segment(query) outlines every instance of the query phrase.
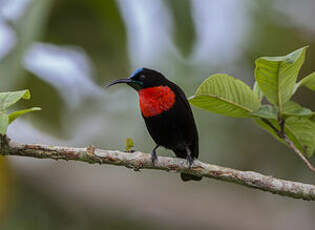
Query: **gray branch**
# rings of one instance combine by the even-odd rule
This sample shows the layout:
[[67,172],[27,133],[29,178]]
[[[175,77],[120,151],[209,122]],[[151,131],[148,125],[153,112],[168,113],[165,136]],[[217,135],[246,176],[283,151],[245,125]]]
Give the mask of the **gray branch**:
[[80,148],[56,146],[37,144],[23,144],[15,142],[4,136],[0,136],[0,153],[3,155],[10,155],[40,158],[71,160],[80,161],[89,163],[108,164],[127,167],[137,171],[143,169],[152,169],[163,170],[169,172],[184,172],[189,174],[221,180],[234,183],[288,197],[307,200],[315,200],[315,186],[313,185],[279,179],[273,177],[250,171],[242,171],[210,164],[195,160],[191,168],[188,168],[186,160],[177,158],[167,157],[159,157],[157,162],[153,166],[151,161],[150,154],[139,152],[127,152],[97,149],[92,146],[85,148]]

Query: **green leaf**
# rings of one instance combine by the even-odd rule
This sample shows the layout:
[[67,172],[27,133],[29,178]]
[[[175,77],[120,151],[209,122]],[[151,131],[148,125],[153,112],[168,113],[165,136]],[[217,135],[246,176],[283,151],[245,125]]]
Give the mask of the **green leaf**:
[[291,117],[286,120],[286,127],[290,133],[292,133],[299,143],[301,147],[301,152],[305,154],[305,155],[309,157],[313,155],[315,148],[315,122],[308,118],[304,117]]
[[310,109],[303,107],[300,105],[292,101],[287,101],[283,106],[283,111],[282,115],[284,115],[284,117],[295,116],[307,116],[309,117],[315,115],[315,112],[312,112]]
[[0,111],[0,134],[4,135],[4,133],[5,135],[9,124],[9,119],[7,115],[8,114],[2,113]]
[[31,95],[29,90],[20,90],[20,91],[2,92],[0,92],[0,111],[5,111],[5,109],[14,104],[18,101],[23,98],[24,99],[30,99]]
[[301,67],[304,62],[306,50],[307,47],[303,47],[285,56],[277,57],[262,57],[257,59],[256,62],[255,77],[258,84],[263,93],[269,101],[273,104],[278,106],[281,114],[283,105],[291,98],[292,94],[297,78],[299,71]]
[[[285,123],[285,132],[288,137],[301,152],[305,155],[309,157],[313,155],[315,148],[315,122],[308,118],[304,117],[289,117]],[[255,122],[261,127],[269,132],[278,140],[286,145],[288,144],[282,139],[278,137],[274,130],[260,119],[255,119]],[[270,119],[269,121],[279,130],[280,128],[276,120]]]
[[314,91],[315,91],[315,72],[314,72],[310,74],[304,78],[296,84],[296,89],[294,90],[297,90],[300,86],[304,86]]
[[259,109],[253,112],[252,113],[253,116],[255,116],[268,119],[274,119],[276,120],[278,116],[278,111],[276,107],[269,105],[262,105]]
[[255,81],[253,88],[253,92],[256,94],[260,101],[262,101],[264,95],[263,94],[263,93],[258,85],[257,81]]
[[15,111],[13,112],[8,115],[9,120],[9,124],[10,124],[16,119],[20,116],[26,113],[32,112],[34,111],[38,111],[42,109],[39,107],[32,107],[32,108],[21,110]]
[[241,81],[226,74],[214,74],[205,80],[200,86],[197,90],[194,96],[189,99],[190,103],[195,106],[212,112],[228,116],[235,117],[251,117],[251,112],[258,109],[260,106],[260,102],[258,96],[254,94],[248,85]]

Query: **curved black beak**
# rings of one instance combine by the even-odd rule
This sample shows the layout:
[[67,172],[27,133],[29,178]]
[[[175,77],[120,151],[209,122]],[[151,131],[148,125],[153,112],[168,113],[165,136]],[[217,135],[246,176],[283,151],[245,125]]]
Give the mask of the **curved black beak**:
[[119,80],[115,80],[105,86],[107,88],[111,87],[113,85],[121,83],[128,83],[126,84],[134,82],[130,79],[117,79]]
[[107,86],[106,84],[106,88],[108,88],[113,85],[121,83],[126,83],[130,86],[136,90],[142,89],[141,88],[143,84],[142,82],[130,79],[130,78],[126,79],[121,79],[115,80],[110,83]]

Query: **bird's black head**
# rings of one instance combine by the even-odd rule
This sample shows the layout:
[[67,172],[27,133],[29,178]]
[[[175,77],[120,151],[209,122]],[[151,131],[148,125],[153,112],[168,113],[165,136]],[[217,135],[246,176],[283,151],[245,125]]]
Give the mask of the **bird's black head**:
[[140,68],[133,72],[129,78],[116,80],[107,85],[107,87],[109,87],[115,84],[122,83],[126,83],[133,88],[137,90],[139,90],[144,88],[148,88],[157,86],[166,85],[168,81],[160,72],[151,69],[145,68]]

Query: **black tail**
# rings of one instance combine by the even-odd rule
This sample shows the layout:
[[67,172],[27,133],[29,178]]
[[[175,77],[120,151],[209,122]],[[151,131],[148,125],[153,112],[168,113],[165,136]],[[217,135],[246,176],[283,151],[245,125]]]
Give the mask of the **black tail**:
[[181,178],[184,182],[192,180],[197,181],[199,181],[203,178],[198,176],[197,176],[184,173],[182,173],[180,174]]

